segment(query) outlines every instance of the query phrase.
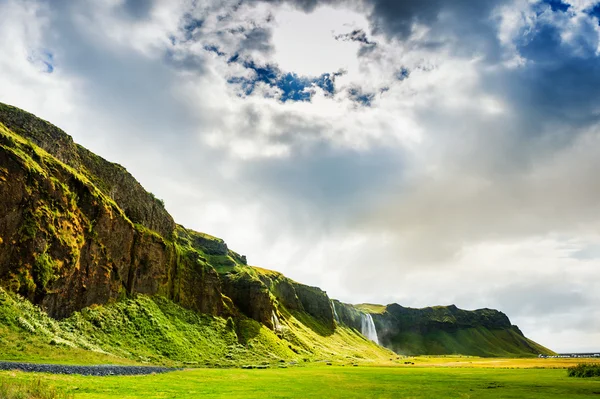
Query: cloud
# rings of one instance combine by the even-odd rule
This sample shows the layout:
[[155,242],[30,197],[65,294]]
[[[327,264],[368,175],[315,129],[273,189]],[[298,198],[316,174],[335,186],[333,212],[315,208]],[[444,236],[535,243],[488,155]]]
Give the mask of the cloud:
[[123,10],[129,15],[136,19],[141,19],[148,18],[153,7],[153,1],[145,0],[125,0],[122,5]]

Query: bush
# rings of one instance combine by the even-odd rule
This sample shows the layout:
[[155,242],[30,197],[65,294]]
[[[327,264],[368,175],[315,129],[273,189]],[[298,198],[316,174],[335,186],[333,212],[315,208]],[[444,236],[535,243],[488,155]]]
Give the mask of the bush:
[[571,377],[587,378],[592,377],[600,377],[600,363],[595,364],[579,364],[575,366],[568,368],[568,376]]

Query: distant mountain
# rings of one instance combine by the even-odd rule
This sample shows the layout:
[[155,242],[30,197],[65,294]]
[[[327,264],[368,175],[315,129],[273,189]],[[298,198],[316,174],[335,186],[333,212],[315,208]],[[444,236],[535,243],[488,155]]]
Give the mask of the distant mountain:
[[[553,353],[524,337],[503,313],[485,309],[468,313],[452,307],[415,310],[395,305],[354,306],[331,301],[324,291],[295,282],[276,272],[249,266],[245,257],[229,249],[224,240],[177,225],[160,200],[146,190],[120,165],[107,161],[74,142],[71,137],[55,126],[15,107],[0,104],[0,282],[10,300],[0,301],[0,318],[13,334],[35,333],[43,342],[46,330],[28,326],[53,322],[58,339],[81,349],[96,347],[105,352],[130,357],[141,351],[152,358],[191,361],[202,353],[210,354],[212,361],[221,353],[230,364],[236,357],[223,349],[234,344],[262,358],[295,359],[315,359],[336,357],[343,359],[394,359],[389,351],[373,344],[361,335],[363,319],[369,316],[381,344],[401,354],[432,354],[457,353],[490,356],[521,356]],[[162,351],[135,335],[122,339],[135,343],[130,350],[121,350],[113,339],[90,339],[122,327],[123,318],[130,318],[133,323],[152,324],[149,334],[153,337],[165,329],[179,337],[175,340],[188,349],[196,344],[205,351],[186,350],[189,356],[179,356],[174,351]],[[55,321],[51,322],[34,312],[23,323],[12,320],[22,298],[40,306]],[[201,324],[201,319],[193,319],[193,327],[180,321],[191,314],[206,315],[223,322]],[[76,339],[62,330],[74,332],[74,319],[88,322]],[[199,336],[209,331],[216,337],[210,351]]]

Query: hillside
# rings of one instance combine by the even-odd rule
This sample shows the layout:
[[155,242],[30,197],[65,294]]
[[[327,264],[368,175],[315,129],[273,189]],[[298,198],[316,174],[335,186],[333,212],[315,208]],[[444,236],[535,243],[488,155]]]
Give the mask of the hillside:
[[491,324],[480,314],[449,312],[455,320],[449,324],[436,311],[423,318],[397,305],[361,305],[356,307],[331,301],[324,291],[295,282],[278,273],[247,265],[246,257],[230,250],[224,240],[177,225],[159,200],[149,193],[121,166],[107,161],[73,142],[72,138],[55,126],[17,108],[0,104],[0,241],[0,337],[0,351],[6,357],[18,359],[50,349],[53,357],[85,351],[79,358],[95,361],[104,356],[130,361],[173,362],[228,366],[249,362],[266,362],[338,359],[348,362],[389,360],[395,357],[390,351],[374,344],[361,335],[362,323],[371,313],[382,344],[400,353],[455,353],[493,355],[530,355],[549,351],[528,340],[506,320]]
[[384,312],[372,316],[378,329],[381,344],[399,353],[409,355],[426,353],[434,355],[449,354],[465,354],[479,356],[496,356],[509,357],[532,353],[551,353],[548,349],[526,338],[517,326],[512,325],[504,313],[491,309],[481,309],[473,311],[467,311],[459,309],[454,305],[433,307],[418,309],[406,308],[396,304],[391,304],[386,307]]

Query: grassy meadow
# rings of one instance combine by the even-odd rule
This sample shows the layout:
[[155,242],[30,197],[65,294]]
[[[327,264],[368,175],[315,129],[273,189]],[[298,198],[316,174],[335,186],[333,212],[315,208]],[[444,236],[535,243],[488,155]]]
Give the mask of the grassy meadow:
[[20,386],[43,384],[58,393],[54,398],[168,398],[233,398],[363,398],[367,397],[382,398],[584,398],[600,395],[600,377],[588,378],[570,378],[563,367],[576,364],[583,359],[487,359],[455,357],[424,357],[411,359],[412,364],[393,367],[327,365],[320,363],[313,363],[300,367],[243,370],[239,369],[192,369],[159,375],[116,377],[92,377],[38,374],[9,371],[0,373],[0,383],[6,384],[11,382]]

